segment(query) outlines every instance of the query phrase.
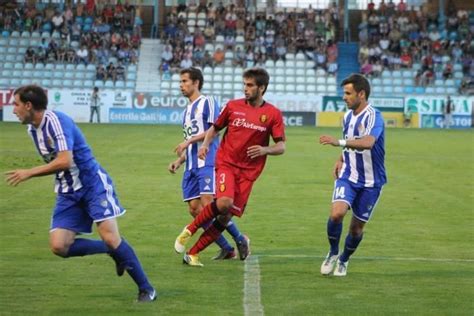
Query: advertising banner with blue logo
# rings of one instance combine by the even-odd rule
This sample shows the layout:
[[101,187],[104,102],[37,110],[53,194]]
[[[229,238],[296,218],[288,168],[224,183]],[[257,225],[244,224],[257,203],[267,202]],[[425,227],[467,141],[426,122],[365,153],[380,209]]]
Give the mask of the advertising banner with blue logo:
[[[133,94],[131,108],[111,108],[109,111],[109,123],[115,123],[138,124],[182,124],[182,115],[186,106],[188,105],[189,100],[185,97],[181,95],[163,95],[159,92],[154,93],[150,92],[137,92]],[[213,97],[221,107],[232,97],[223,95]]]
[[182,118],[183,110],[179,108],[146,108],[142,109],[130,108],[111,108],[109,111],[109,122],[112,123],[143,124],[182,124]]
[[[419,119],[421,128],[445,128],[445,120],[444,115],[440,114],[421,114]],[[452,115],[449,126],[451,128],[470,128],[472,121],[471,116],[461,115]]]
[[[419,113],[419,126],[422,128],[441,128],[445,127],[444,113],[447,100],[447,96],[407,96],[405,99],[405,112]],[[468,128],[472,126],[472,120],[474,97],[464,96],[451,96],[450,98],[452,102],[452,115],[450,123],[450,128]]]
[[[370,97],[369,102],[372,106],[378,109],[382,112],[404,112],[404,97]],[[321,112],[343,112],[347,111],[346,105],[342,98],[337,96],[324,96],[323,99],[322,108]]]

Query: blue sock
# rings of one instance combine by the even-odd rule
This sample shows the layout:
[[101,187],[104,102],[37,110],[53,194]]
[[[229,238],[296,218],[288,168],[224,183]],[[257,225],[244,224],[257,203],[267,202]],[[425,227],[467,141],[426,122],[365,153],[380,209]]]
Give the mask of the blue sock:
[[90,239],[76,238],[73,244],[70,246],[66,257],[84,256],[89,255],[106,253],[110,250],[102,240],[96,240]]
[[138,258],[137,257],[132,248],[123,238],[120,244],[115,250],[110,251],[126,269],[128,273],[132,278],[137,285],[140,290],[152,290],[153,288],[149,282],[144,271],[143,270]]
[[236,225],[233,221],[229,221],[226,228],[227,232],[231,235],[236,243],[242,242],[244,238],[244,235],[242,234],[241,233]]
[[339,243],[342,230],[343,226],[342,222],[340,223],[336,223],[331,220],[331,218],[329,218],[327,224],[327,230],[328,240],[330,244],[330,255],[337,255],[339,251]]
[[350,256],[354,253],[357,248],[363,237],[363,233],[359,236],[353,236],[350,234],[348,234],[345,241],[345,245],[344,250],[342,254],[339,259],[339,260],[343,262],[347,262],[348,261]]

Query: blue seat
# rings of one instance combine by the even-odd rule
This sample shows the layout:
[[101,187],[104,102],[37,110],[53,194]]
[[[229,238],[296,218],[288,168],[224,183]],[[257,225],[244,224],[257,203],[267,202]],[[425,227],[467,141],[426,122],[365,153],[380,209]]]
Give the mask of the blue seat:
[[22,77],[22,71],[20,70],[15,70],[12,72],[12,76],[14,77],[18,77],[18,78]]
[[111,81],[106,81],[104,85],[105,88],[112,88],[113,90],[114,86],[114,83]]
[[55,78],[52,82],[52,86],[55,87],[61,87],[62,85],[62,80],[56,79]]
[[3,64],[3,69],[13,69],[14,67],[13,63],[9,62],[7,62]]
[[0,88],[7,88],[9,87],[9,83],[10,83],[8,79],[4,78],[0,78]]
[[101,80],[95,80],[94,82],[94,86],[99,88],[103,88],[104,86],[104,82]]
[[21,80],[18,78],[13,78],[11,79],[10,80],[10,87],[17,87],[21,85]]
[[45,65],[45,69],[49,69],[50,70],[54,69],[54,64],[50,63],[49,63]]
[[115,84],[115,88],[121,88],[121,89],[125,88],[125,82],[120,80],[121,81],[116,81]]
[[41,81],[41,85],[44,87],[49,88],[47,87],[51,87],[51,80],[49,79],[42,79]]
[[425,88],[423,87],[416,87],[415,89],[415,93],[420,94],[426,93],[425,92]]
[[53,72],[53,77],[56,79],[62,79],[64,76],[64,72],[61,70],[57,70]]
[[41,34],[39,32],[35,31],[33,33],[32,31],[31,38],[40,38],[41,36]]
[[415,92],[415,90],[413,86],[405,86],[404,88],[404,92],[408,94],[411,94]]
[[21,33],[21,37],[25,38],[29,38],[31,35],[29,31],[24,31]]
[[129,82],[126,82],[126,87],[130,89],[134,89],[135,87],[135,82],[131,81],[127,81]]
[[68,79],[62,81],[62,85],[65,87],[71,87],[73,84],[72,80]]
[[18,37],[20,37],[20,32],[16,31],[13,31],[11,34],[12,39],[13,38]]
[[83,88],[83,80],[74,80],[73,82],[73,86],[76,88]]
[[88,88],[92,89],[94,86],[94,82],[91,80],[85,80],[83,83],[84,88]]
[[35,69],[39,70],[44,69],[44,64],[40,63],[38,63],[35,65]]
[[21,63],[15,63],[14,65],[14,69],[23,69],[23,64]]

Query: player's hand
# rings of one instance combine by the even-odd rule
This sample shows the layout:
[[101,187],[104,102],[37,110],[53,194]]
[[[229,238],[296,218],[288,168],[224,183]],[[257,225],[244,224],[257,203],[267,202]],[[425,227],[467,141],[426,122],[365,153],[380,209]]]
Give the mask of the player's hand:
[[208,152],[209,150],[210,149],[206,146],[201,146],[198,152],[198,155],[199,159],[205,160]]
[[339,144],[338,139],[335,138],[335,137],[328,135],[321,135],[319,139],[319,143],[323,145],[327,145],[329,144],[334,146],[338,146]]
[[247,156],[251,158],[252,159],[256,158],[260,156],[263,156],[268,154],[268,150],[267,152],[268,147],[264,147],[259,145],[254,145],[247,148]]
[[7,185],[16,186],[20,183],[27,180],[31,177],[29,170],[25,169],[16,169],[18,170],[13,170],[5,172]]
[[177,160],[178,161],[171,162],[168,166],[168,171],[173,174],[178,170],[181,165],[181,163]]
[[174,152],[176,152],[178,157],[180,157],[185,149],[188,147],[188,143],[186,141],[184,142],[183,142],[179,144],[175,147]]
[[333,175],[334,179],[338,179],[339,177],[340,170],[342,169],[343,162],[340,160],[338,160],[335,164],[333,171]]

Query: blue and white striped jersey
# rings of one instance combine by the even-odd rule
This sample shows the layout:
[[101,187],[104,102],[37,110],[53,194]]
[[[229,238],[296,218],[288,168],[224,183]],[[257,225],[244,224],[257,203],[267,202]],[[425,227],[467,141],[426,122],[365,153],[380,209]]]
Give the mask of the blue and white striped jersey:
[[81,131],[70,117],[63,113],[54,111],[46,110],[39,128],[36,128],[30,124],[28,130],[39,153],[47,164],[56,158],[58,152],[65,151],[72,151],[73,164],[70,169],[62,171],[56,173],[55,182],[55,192],[60,194],[63,193],[71,193],[78,190],[83,187],[83,183],[87,183],[87,177],[92,176],[96,174],[99,166],[84,138]]
[[[202,95],[186,107],[183,117],[183,127],[184,139],[187,140],[192,137],[207,131],[216,120],[219,114],[219,106],[216,100],[212,97],[206,97]],[[218,147],[219,141],[217,136],[209,146],[209,151],[206,157],[206,160],[199,159],[197,155],[202,142],[195,143],[187,147],[186,154],[186,170],[190,170],[194,168],[200,168],[206,166],[214,166],[215,155]]]
[[371,150],[356,150],[348,148],[343,148],[343,166],[340,172],[339,177],[350,181],[364,187],[380,187],[387,182],[384,164],[385,149],[384,148],[384,123],[383,118],[380,112],[369,104],[360,114],[354,115],[352,110],[345,113],[343,123],[343,136],[345,140],[357,139],[367,135],[372,135],[377,140]]

